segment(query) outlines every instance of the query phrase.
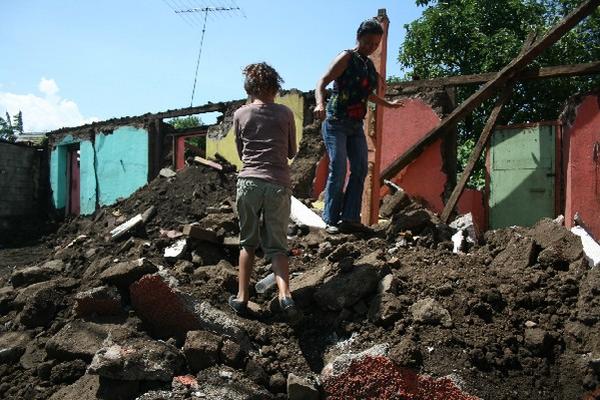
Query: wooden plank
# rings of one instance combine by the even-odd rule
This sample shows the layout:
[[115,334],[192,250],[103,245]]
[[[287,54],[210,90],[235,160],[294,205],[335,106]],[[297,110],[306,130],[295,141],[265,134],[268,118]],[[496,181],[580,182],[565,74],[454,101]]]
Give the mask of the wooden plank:
[[[595,62],[587,63],[546,67],[526,70],[517,75],[516,81],[524,81],[537,80],[551,78],[582,76],[600,74],[600,60]],[[498,72],[455,76],[432,79],[403,82],[390,85],[388,89],[395,90],[429,88],[435,88],[451,86],[461,86],[486,83],[497,76]]]
[[194,156],[194,161],[203,165],[210,167],[219,171],[220,171],[224,170],[222,165],[210,160],[206,159],[202,157],[196,156],[195,158]]
[[509,80],[525,68],[527,64],[558,40],[584,18],[594,12],[600,4],[600,0],[586,0],[556,25],[534,44],[523,53],[518,56],[504,68],[491,80],[484,85],[442,121],[415,144],[404,154],[383,171],[381,178],[388,179],[394,176],[405,167],[419,156],[425,148],[464,118],[466,114],[472,111],[490,97]]
[[477,161],[482,154],[488,140],[495,127],[497,119],[504,105],[509,98],[512,92],[513,84],[507,86],[499,97],[488,119],[480,137],[470,156],[470,157],[460,179],[447,202],[441,215],[441,220],[446,224],[457,203],[469,179]]

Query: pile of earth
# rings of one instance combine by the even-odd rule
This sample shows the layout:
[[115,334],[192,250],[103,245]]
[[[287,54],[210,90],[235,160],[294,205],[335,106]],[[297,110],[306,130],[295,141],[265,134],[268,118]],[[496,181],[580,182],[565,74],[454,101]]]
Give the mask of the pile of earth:
[[[312,399],[593,399],[600,377],[600,271],[588,267],[579,239],[553,220],[543,220],[530,229],[517,227],[487,232],[466,254],[453,254],[452,231],[426,210],[402,194],[389,197],[382,209],[391,218],[369,232],[329,235],[319,230],[291,229],[291,289],[304,318],[298,323],[289,323],[278,310],[273,292],[252,295],[252,315],[243,319],[227,308],[227,298],[237,290],[237,248],[226,241],[238,234],[234,202],[235,175],[200,167],[188,167],[171,178],[159,177],[127,199],[88,218],[74,218],[43,244],[49,252],[3,273],[0,279],[0,397],[10,399],[267,399],[271,398]],[[139,214],[145,214],[146,220],[117,241],[110,238],[111,230]],[[182,226],[197,222],[207,237],[182,237]],[[269,273],[268,262],[259,258],[252,284]]]

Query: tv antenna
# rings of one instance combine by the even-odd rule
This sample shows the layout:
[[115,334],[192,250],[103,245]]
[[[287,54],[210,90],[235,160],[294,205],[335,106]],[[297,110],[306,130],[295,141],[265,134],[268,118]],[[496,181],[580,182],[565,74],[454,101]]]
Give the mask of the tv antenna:
[[244,15],[240,7],[235,6],[235,1],[234,6],[228,7],[219,6],[182,9],[178,10],[171,7],[176,14],[180,14],[181,16],[188,15],[195,13],[203,13],[202,31],[198,54],[191,97],[190,106],[192,108],[194,99],[198,72],[202,53],[208,18],[209,14],[221,14],[239,11]]

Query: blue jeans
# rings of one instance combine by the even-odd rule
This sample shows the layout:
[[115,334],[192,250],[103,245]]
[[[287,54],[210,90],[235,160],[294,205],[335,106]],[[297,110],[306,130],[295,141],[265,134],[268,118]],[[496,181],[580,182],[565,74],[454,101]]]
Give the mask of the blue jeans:
[[[325,190],[323,220],[330,225],[337,225],[340,221],[359,222],[364,184],[368,169],[368,149],[362,121],[340,120],[328,118],[322,123],[322,134],[329,159],[329,172]],[[350,165],[350,177],[344,193],[344,186],[347,170],[347,159]]]

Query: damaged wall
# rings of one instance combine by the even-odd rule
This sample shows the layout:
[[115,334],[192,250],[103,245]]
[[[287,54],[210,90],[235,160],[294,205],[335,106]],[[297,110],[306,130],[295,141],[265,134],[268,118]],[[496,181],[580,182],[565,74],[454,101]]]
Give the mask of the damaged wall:
[[55,209],[64,209],[67,205],[67,199],[69,188],[69,183],[67,177],[67,153],[72,145],[78,146],[79,152],[80,214],[89,215],[95,212],[97,206],[103,206],[113,204],[119,198],[126,198],[148,182],[148,131],[144,128],[132,126],[121,126],[111,132],[107,131],[97,133],[71,134],[54,139],[50,159],[50,182],[52,193],[52,202]]
[[41,210],[45,210],[43,191],[44,186],[42,183],[44,178],[43,165],[44,153],[42,149],[4,142],[0,142],[0,194],[0,230],[9,228],[9,220],[18,217],[39,215]]
[[573,98],[562,116],[564,124],[564,144],[563,148],[565,175],[565,222],[568,227],[572,226],[575,213],[579,213],[585,227],[596,240],[600,240],[600,221],[598,217],[600,208],[600,90],[596,93]]
[[[210,159],[214,159],[217,153],[226,160],[237,167],[239,171],[242,166],[242,162],[238,156],[235,141],[235,134],[232,126],[226,124],[228,131],[224,134],[218,129],[211,129],[207,137],[206,146],[206,157]],[[297,144],[299,145],[302,139],[303,126],[304,122],[304,93],[294,89],[287,92],[283,92],[283,95],[277,97],[275,101],[276,103],[285,105],[293,111],[295,120]]]

